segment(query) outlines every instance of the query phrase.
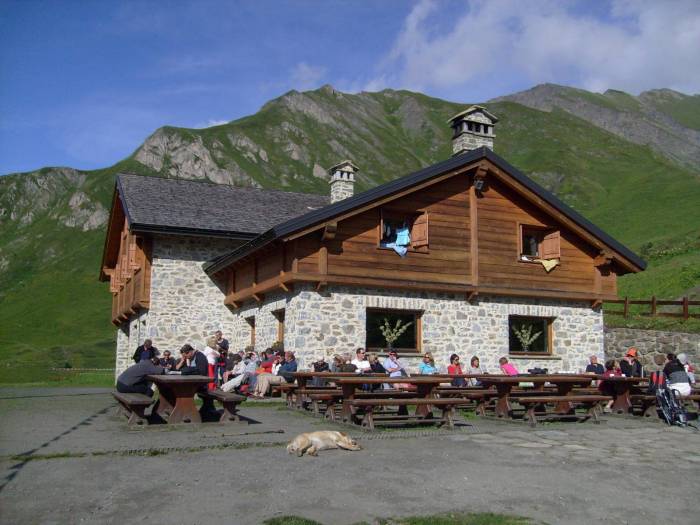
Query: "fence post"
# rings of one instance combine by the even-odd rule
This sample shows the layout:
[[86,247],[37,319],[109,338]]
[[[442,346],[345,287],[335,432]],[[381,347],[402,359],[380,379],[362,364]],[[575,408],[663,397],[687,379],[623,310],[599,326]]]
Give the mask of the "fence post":
[[683,318],[687,320],[689,317],[689,300],[688,296],[684,296],[683,299],[682,305],[683,309]]
[[630,297],[626,296],[624,302],[624,307],[623,314],[624,318],[627,318],[629,313],[629,298]]
[[656,309],[657,307],[656,302],[656,298],[657,297],[653,296],[651,298],[651,311],[650,315],[653,317],[656,316]]

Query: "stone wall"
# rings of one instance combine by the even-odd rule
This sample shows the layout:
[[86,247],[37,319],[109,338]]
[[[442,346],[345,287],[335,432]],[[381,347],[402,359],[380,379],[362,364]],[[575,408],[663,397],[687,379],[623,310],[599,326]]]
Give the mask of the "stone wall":
[[[640,361],[647,370],[655,370],[667,353],[687,353],[690,362],[696,364],[700,363],[700,334],[619,328],[605,328],[605,353],[606,359],[621,359],[630,347],[636,347],[640,355]],[[659,362],[655,364],[655,356]]]
[[[366,334],[366,307],[422,310],[423,351],[432,351],[438,365],[446,367],[451,353],[458,353],[465,362],[472,355],[478,355],[484,368],[492,373],[498,371],[498,358],[508,354],[508,315],[521,315],[554,317],[553,356],[545,358],[508,356],[521,371],[537,366],[556,371],[577,371],[584,368],[591,354],[603,357],[603,323],[600,309],[592,310],[588,303],[548,300],[530,300],[499,297],[483,297],[471,305],[463,297],[446,294],[383,290],[366,288],[330,287],[320,294],[310,286],[297,285],[287,297],[280,295],[266,299],[261,305],[246,305],[237,315],[241,320],[237,326],[243,326],[243,317],[256,316],[256,349],[261,350],[276,339],[276,319],[271,312],[282,307],[286,309],[285,332],[285,348],[296,352],[302,366],[307,366],[316,358],[322,355],[328,358],[336,353],[352,352],[358,347],[364,347]],[[421,358],[405,358],[415,368]]]
[[241,241],[171,235],[173,236],[154,236],[151,272],[151,286],[150,309],[130,321],[128,330],[119,330],[117,345],[116,374],[131,364],[131,357],[136,348],[147,338],[151,338],[159,351],[170,350],[176,357],[181,346],[187,342],[199,349],[203,348],[206,337],[220,328],[229,339],[237,319],[224,304],[224,293],[203,270],[202,264],[217,256],[230,251],[240,245]]

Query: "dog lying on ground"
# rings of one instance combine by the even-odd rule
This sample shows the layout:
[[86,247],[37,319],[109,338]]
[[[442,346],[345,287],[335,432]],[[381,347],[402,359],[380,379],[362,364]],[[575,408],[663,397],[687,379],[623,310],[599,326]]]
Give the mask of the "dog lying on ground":
[[317,452],[321,450],[341,448],[341,449],[357,451],[362,449],[356,442],[344,433],[336,431],[318,431],[314,432],[300,434],[291,441],[287,447],[288,453],[296,453],[300,458],[305,452],[311,456],[317,456]]

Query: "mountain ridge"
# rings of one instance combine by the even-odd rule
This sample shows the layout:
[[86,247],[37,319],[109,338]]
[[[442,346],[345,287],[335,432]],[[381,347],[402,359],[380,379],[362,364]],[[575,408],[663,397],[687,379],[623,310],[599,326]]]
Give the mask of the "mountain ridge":
[[[115,175],[120,172],[292,191],[328,194],[327,168],[347,157],[360,167],[355,190],[362,191],[451,156],[451,132],[446,119],[468,106],[400,89],[347,94],[327,85],[312,91],[291,91],[264,104],[257,113],[209,128],[194,129],[165,126],[154,131],[129,157],[107,168],[89,171],[66,168],[48,168],[0,177],[0,341],[19,363],[49,354],[53,364],[69,361],[72,365],[107,362],[114,332],[109,323],[109,292],[96,278],[104,239],[104,224],[111,202]],[[677,152],[663,154],[663,141],[652,141],[669,128],[661,126],[642,145],[595,123],[608,110],[614,123],[636,118],[636,127],[647,130],[653,110],[662,113],[691,138],[697,130],[679,123],[679,119],[694,126],[695,106],[700,97],[660,91],[644,95],[645,102],[622,92],[598,94],[552,85],[534,87],[535,95],[514,94],[486,104],[501,119],[496,130],[495,151],[614,237],[651,260],[650,269],[621,283],[623,293],[671,297],[700,284],[700,241],[697,236],[700,229],[700,182],[691,147],[682,159]],[[639,104],[654,107],[639,111]],[[89,349],[102,348],[95,356]]]

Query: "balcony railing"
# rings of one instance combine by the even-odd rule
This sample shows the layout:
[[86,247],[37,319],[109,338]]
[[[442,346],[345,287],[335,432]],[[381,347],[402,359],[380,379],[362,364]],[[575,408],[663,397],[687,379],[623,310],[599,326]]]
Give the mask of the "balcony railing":
[[112,309],[112,322],[118,326],[140,310],[149,308],[150,299],[150,290],[146,280],[146,273],[140,269],[137,269],[132,277],[126,281],[120,291],[113,294]]

